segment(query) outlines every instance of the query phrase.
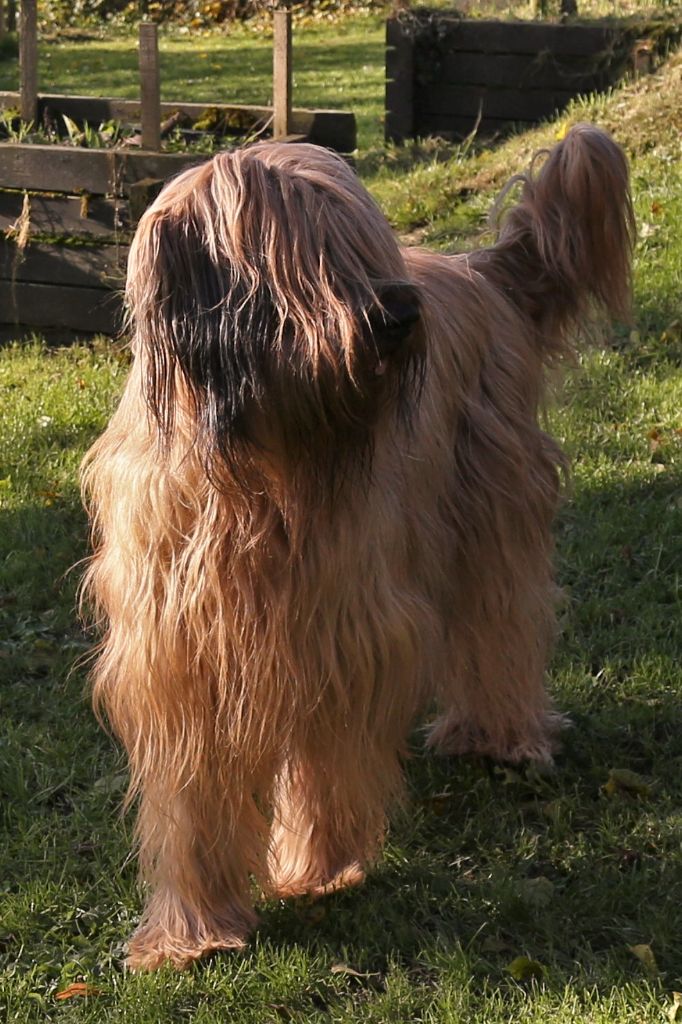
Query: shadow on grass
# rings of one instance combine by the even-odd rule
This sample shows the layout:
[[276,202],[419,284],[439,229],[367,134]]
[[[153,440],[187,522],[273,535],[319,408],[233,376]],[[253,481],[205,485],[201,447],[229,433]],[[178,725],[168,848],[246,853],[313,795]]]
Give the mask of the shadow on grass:
[[[682,712],[673,696],[644,705],[608,706],[600,712],[577,712],[553,774],[465,760],[451,761],[420,755],[408,768],[410,799],[406,813],[395,819],[383,859],[361,889],[331,896],[323,904],[305,902],[266,909],[259,938],[281,948],[288,944],[302,945],[333,958],[343,958],[359,970],[385,973],[395,962],[419,972],[437,954],[463,956],[473,976],[486,983],[509,983],[508,964],[520,955],[541,963],[544,983],[560,990],[572,979],[582,986],[604,990],[637,974],[629,947],[652,942],[661,971],[674,988],[682,977],[676,910],[682,895],[682,865],[679,848],[680,765],[682,757]],[[614,771],[636,786],[609,793],[608,782]]]
[[[681,617],[670,601],[680,571],[680,532],[665,515],[676,483],[662,480],[651,487],[619,487],[577,496],[559,525],[564,576],[571,572],[574,598],[552,672],[557,699],[573,720],[554,772],[507,767],[471,759],[442,759],[422,753],[418,742],[407,768],[409,798],[405,810],[395,816],[382,859],[363,887],[322,900],[264,904],[255,943],[242,955],[220,954],[213,962],[226,976],[239,975],[244,958],[284,961],[300,956],[360,972],[347,978],[354,998],[379,999],[397,966],[416,987],[433,987],[456,966],[481,992],[510,991],[509,963],[523,955],[540,964],[542,987],[560,993],[568,982],[580,990],[609,990],[643,973],[628,947],[651,943],[666,985],[679,988],[682,977],[678,908],[682,903],[682,853],[678,844],[682,798]],[[63,504],[0,513],[0,553],[5,566],[0,617],[4,632],[0,788],[7,807],[0,865],[11,903],[4,957],[20,962],[74,957],[85,972],[114,964],[140,904],[128,855],[130,841],[117,817],[123,779],[109,740],[97,729],[83,694],[83,675],[68,676],[68,667],[82,651],[83,638],[73,612],[75,578],[63,574],[85,552],[85,521],[74,490],[61,498]],[[302,983],[290,1002],[294,1012],[317,1014],[340,999],[336,988],[308,990]],[[50,904],[51,932],[34,912],[21,914],[38,890]],[[73,904],[87,907],[88,944],[70,916]],[[607,786],[612,770],[632,772],[631,785]],[[634,548],[633,559],[616,559],[624,544]],[[199,965],[192,976],[201,979],[209,968]]]

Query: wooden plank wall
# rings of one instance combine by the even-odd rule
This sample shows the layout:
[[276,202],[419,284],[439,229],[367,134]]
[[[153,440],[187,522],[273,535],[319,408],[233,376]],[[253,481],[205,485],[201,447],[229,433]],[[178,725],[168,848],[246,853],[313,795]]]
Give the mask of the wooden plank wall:
[[76,194],[127,196],[132,185],[143,179],[166,179],[189,167],[205,161],[206,156],[189,153],[170,153],[164,154],[141,150],[109,149],[88,149],[75,147],[52,145],[1,143],[0,148],[0,188]]
[[[123,325],[122,299],[129,242],[137,219],[167,178],[208,158],[193,153],[172,154],[141,150],[92,150],[53,145],[14,144],[0,142],[0,341],[35,329],[55,340],[70,340],[75,334],[118,333]],[[355,147],[356,129],[354,114],[333,111],[293,110],[290,125],[302,136],[348,153]],[[123,115],[124,121],[139,116],[139,103],[96,98],[45,96],[38,96],[39,117],[46,107],[66,113],[75,119],[94,120]],[[249,121],[270,119],[272,108],[221,108]],[[200,104],[161,104],[162,114],[183,109],[196,116],[207,108]],[[17,106],[17,94],[0,93],[0,106]]]
[[386,90],[385,113],[385,134],[387,141],[400,142],[415,135],[414,112],[414,62],[415,46],[414,35],[409,23],[397,18],[387,20],[386,49]]
[[508,130],[513,124],[538,122],[563,109],[576,95],[601,91],[616,83],[631,65],[630,57],[636,38],[612,25],[558,25],[529,22],[468,21],[451,15],[423,11],[422,16],[390,18],[387,27],[386,137],[393,142],[428,134],[460,139],[475,128],[484,136]]
[[34,329],[49,328],[66,332],[118,334],[122,325],[122,298],[128,249],[127,245],[78,245],[32,242],[21,248],[13,239],[3,238],[0,242],[0,325],[11,325]]
[[53,338],[95,333],[118,334],[122,325],[122,300],[129,242],[134,225],[136,192],[144,185],[150,198],[159,190],[162,180],[205,158],[192,154],[164,154],[141,151],[112,151],[4,143],[0,147],[0,340],[10,326],[16,332],[47,329]]
[[414,118],[423,133],[446,132],[452,136],[464,135],[471,131],[480,117],[479,130],[485,134],[506,130],[515,122],[537,122],[565,108],[574,96],[603,89],[608,83],[607,74],[601,68],[601,55],[609,51],[610,41],[608,29],[537,24],[469,23],[452,23],[439,39],[445,53],[439,66],[437,84],[430,80],[435,68],[433,53],[426,38],[422,46],[417,38],[415,62]]

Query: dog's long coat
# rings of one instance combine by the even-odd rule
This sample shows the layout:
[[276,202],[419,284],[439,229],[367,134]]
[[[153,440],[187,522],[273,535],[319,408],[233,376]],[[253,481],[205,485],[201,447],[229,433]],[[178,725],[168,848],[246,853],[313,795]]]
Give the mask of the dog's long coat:
[[170,182],[141,220],[131,252],[127,290],[135,359],[122,400],[107,429],[85,458],[84,489],[92,517],[95,552],[85,582],[105,629],[95,671],[95,696],[128,753],[143,877],[150,887],[143,919],[131,941],[129,961],[136,968],[186,962],[211,949],[241,945],[254,923],[252,884],[283,896],[355,883],[380,847],[387,808],[401,794],[401,753],[416,715],[434,701],[439,709],[429,741],[445,752],[477,751],[503,759],[548,758],[559,717],[551,708],[542,682],[555,627],[551,528],[563,459],[556,443],[537,424],[547,367],[569,351],[577,330],[596,304],[619,316],[628,309],[632,217],[624,156],[606,134],[579,125],[519,184],[520,198],[504,217],[497,245],[462,257],[403,248],[353,173],[339,157],[313,146],[266,144],[222,155]]

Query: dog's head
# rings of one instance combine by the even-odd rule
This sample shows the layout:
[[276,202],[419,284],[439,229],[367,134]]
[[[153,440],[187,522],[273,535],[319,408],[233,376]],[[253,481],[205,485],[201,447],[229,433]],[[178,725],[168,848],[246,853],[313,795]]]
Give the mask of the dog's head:
[[273,449],[289,458],[336,460],[341,453],[367,449],[376,422],[386,408],[407,409],[413,404],[422,366],[423,347],[417,290],[408,281],[400,249],[387,222],[348,165],[339,157],[315,146],[266,143],[218,156],[171,181],[142,218],[130,252],[127,297],[134,352],[142,362],[145,396],[163,441],[172,439],[180,409],[186,412],[207,470],[243,464],[245,451]]

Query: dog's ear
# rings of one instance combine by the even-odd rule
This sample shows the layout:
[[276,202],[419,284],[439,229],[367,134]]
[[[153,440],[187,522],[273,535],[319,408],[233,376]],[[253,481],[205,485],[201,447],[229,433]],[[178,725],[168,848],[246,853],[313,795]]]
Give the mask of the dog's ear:
[[420,303],[417,291],[413,286],[406,283],[397,283],[384,286],[378,291],[379,302],[368,311],[367,318],[370,333],[380,360],[390,359],[400,348],[420,319]]

